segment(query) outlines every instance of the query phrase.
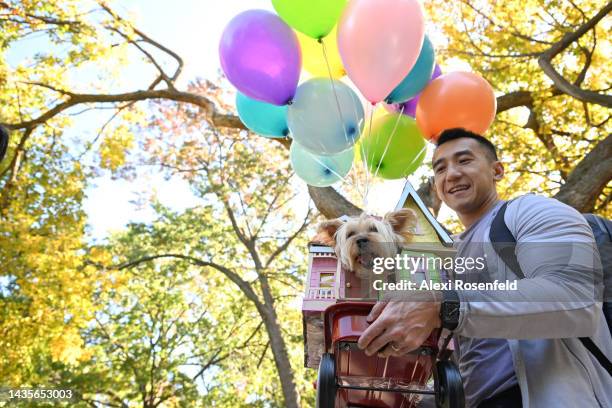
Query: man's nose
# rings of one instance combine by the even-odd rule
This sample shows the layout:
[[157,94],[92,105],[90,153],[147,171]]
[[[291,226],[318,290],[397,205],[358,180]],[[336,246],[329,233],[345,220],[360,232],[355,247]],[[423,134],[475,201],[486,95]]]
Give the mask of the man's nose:
[[451,181],[460,177],[461,173],[458,167],[453,165],[449,165],[447,168],[446,173],[446,179]]

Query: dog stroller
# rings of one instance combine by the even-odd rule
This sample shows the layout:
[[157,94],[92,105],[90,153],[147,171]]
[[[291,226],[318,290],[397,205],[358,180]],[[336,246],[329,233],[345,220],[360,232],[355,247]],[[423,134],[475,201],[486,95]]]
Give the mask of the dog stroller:
[[348,273],[339,265],[331,248],[318,245],[310,245],[310,277],[330,286],[309,287],[303,305],[303,315],[305,346],[305,367],[318,368],[317,388],[317,408],[367,407],[394,408],[415,408],[424,394],[434,395],[438,407],[458,408],[464,406],[462,381],[457,367],[447,359],[450,336],[442,336],[440,331],[435,331],[420,348],[404,356],[383,358],[376,356],[367,356],[357,346],[357,340],[369,325],[365,320],[376,300],[365,297],[359,279]]
[[[305,366],[319,370],[316,384],[318,408],[367,407],[394,408],[415,408],[425,394],[434,395],[437,407],[459,408],[464,406],[463,388],[460,374],[455,364],[448,360],[450,353],[450,335],[435,330],[420,348],[404,356],[383,358],[376,356],[367,356],[357,346],[357,340],[368,326],[366,318],[380,294],[373,293],[371,282],[364,282],[341,267],[332,248],[312,242],[309,246],[308,276],[302,310],[305,346]],[[419,212],[419,227],[426,232],[425,224],[438,235],[420,236],[420,242],[411,243],[404,253],[410,256],[454,256],[454,250],[447,248],[451,238],[430,223],[431,216],[410,185],[408,183],[398,207],[411,207]],[[440,270],[426,268],[412,272],[408,275],[400,275],[407,271],[397,271],[392,279],[427,280],[440,281]]]

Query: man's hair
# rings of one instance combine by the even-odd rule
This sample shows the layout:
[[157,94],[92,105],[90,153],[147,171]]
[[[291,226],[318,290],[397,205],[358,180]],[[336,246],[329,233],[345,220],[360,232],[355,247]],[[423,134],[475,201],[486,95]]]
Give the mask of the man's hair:
[[9,137],[8,131],[2,126],[0,124],[0,162],[1,162],[5,155],[8,147]]
[[441,133],[436,144],[438,147],[445,143],[456,139],[463,138],[467,138],[475,140],[484,147],[487,154],[492,161],[499,161],[495,146],[487,139],[481,135],[462,128],[454,128],[445,130]]

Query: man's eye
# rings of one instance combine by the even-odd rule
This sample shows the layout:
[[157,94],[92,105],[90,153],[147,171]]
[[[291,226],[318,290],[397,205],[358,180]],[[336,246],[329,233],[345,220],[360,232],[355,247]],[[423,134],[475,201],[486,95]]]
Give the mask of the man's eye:
[[434,171],[435,174],[438,174],[445,170],[445,167],[439,166],[441,167],[437,167]]
[[471,162],[471,159],[462,159],[458,162],[461,164],[465,164]]

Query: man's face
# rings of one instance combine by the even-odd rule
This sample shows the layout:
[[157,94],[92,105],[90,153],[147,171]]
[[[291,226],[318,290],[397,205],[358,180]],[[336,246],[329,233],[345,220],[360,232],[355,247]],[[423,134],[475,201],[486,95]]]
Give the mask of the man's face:
[[460,138],[444,143],[435,150],[433,158],[433,166],[436,192],[444,203],[459,214],[467,214],[478,211],[487,201],[496,195],[496,187],[495,182],[503,177],[503,166],[497,161],[493,161],[484,147],[475,140],[468,138]]

